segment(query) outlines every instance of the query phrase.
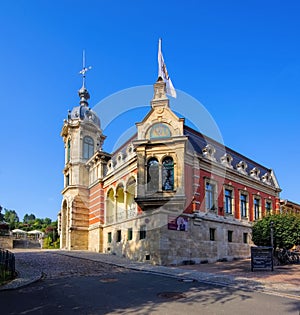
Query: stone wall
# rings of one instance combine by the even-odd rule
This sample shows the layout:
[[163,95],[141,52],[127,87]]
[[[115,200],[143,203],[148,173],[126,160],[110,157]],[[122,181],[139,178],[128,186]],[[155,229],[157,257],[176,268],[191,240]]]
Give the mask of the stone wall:
[[[189,217],[188,222],[188,227],[187,231],[168,230],[167,225],[161,229],[161,245],[160,250],[161,264],[168,265],[172,264],[177,265],[188,262],[198,263],[209,262],[213,262],[219,260],[231,260],[235,258],[245,258],[250,257],[251,234],[251,226],[247,223],[239,221],[234,222],[230,219],[227,223],[224,218],[220,218],[216,217],[198,218]],[[210,240],[210,229],[214,229],[214,240]],[[228,231],[232,232],[232,240],[228,240]],[[244,233],[247,233],[247,243],[244,243]]]
[[12,249],[13,247],[13,238],[10,236],[0,236],[0,248],[8,249]]

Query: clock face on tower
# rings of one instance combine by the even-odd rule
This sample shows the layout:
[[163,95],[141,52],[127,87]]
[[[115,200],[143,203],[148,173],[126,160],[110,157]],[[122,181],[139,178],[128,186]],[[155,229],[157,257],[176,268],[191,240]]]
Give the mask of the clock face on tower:
[[171,137],[171,133],[169,127],[165,124],[161,123],[157,123],[153,125],[150,130],[150,139],[157,138],[167,138]]

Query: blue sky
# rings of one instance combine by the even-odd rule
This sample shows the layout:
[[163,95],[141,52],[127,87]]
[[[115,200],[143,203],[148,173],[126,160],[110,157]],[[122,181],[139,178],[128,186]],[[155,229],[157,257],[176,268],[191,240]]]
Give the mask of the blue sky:
[[[281,197],[299,202],[300,118],[300,1],[253,0],[249,1],[157,1],[130,0],[126,1],[28,0],[7,0],[0,3],[1,61],[1,107],[0,204],[7,208],[16,210],[21,220],[26,213],[33,213],[38,217],[55,219],[60,207],[63,182],[64,151],[60,131],[68,110],[79,104],[77,92],[81,85],[80,70],[82,66],[82,49],[86,51],[87,64],[93,67],[87,76],[87,87],[91,95],[90,106],[92,107],[113,94],[128,88],[153,84],[157,78],[157,51],[158,37],[162,38],[163,54],[175,88],[184,91],[202,103],[215,120],[222,134],[225,145],[274,170],[282,189]],[[113,128],[121,134],[128,129],[128,118]],[[115,142],[108,137],[103,148],[108,151],[113,148]],[[144,111],[134,111],[134,121],[140,121]]]

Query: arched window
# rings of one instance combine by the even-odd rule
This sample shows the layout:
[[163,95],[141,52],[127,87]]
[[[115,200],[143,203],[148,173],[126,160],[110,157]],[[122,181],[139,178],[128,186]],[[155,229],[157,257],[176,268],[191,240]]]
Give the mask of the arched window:
[[110,189],[107,194],[106,203],[106,222],[107,224],[115,222],[114,221],[114,193],[113,189]]
[[162,171],[162,190],[166,191],[175,189],[174,188],[174,163],[172,157],[166,157],[163,159],[162,166],[163,166]]
[[134,198],[135,198],[136,182],[135,178],[131,177],[127,183],[126,188],[126,201],[127,217],[130,218],[136,216],[136,204]]
[[94,153],[94,142],[92,138],[88,136],[85,136],[83,140],[83,158],[85,159],[89,159]]
[[125,206],[124,201],[125,201],[124,194],[124,188],[122,184],[119,184],[116,191],[116,205],[117,217],[117,221],[118,221],[122,220],[126,218],[125,215],[126,214],[125,210]]
[[147,190],[150,191],[157,191],[159,187],[159,167],[158,160],[155,158],[151,158],[148,160],[147,167]]

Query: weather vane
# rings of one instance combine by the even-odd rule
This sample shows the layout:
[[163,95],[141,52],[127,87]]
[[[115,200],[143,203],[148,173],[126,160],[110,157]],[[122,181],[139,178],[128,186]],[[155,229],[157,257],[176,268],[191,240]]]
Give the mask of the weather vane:
[[93,68],[91,66],[87,67],[86,68],[85,61],[85,52],[83,49],[83,67],[81,71],[78,73],[82,75],[83,83],[83,87],[85,87],[85,81],[86,75],[85,75],[87,71],[88,71]]

